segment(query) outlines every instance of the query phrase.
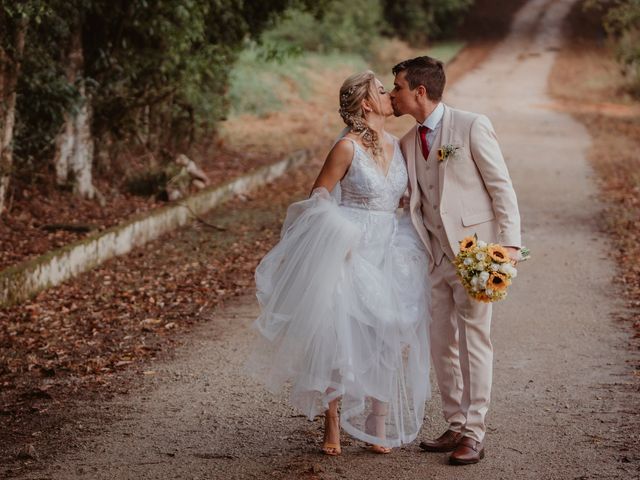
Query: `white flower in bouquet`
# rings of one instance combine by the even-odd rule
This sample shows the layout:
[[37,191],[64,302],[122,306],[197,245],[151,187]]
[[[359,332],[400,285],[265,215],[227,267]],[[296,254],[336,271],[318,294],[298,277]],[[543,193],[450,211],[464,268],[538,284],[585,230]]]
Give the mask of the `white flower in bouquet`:
[[510,263],[506,263],[501,265],[499,271],[508,275],[514,278],[517,276],[517,269]]

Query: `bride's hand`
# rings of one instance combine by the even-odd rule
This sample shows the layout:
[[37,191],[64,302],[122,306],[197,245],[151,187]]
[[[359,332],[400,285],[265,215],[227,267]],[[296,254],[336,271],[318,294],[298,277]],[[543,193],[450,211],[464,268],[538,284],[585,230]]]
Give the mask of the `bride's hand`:
[[316,195],[323,199],[327,200],[331,200],[331,195],[325,187],[317,187],[312,190],[310,197],[311,196],[312,197]]

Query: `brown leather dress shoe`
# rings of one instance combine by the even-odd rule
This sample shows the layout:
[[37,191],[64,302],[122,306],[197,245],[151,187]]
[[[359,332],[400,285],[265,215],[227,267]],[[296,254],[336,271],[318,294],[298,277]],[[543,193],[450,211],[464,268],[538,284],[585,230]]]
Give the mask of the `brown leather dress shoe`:
[[436,439],[423,441],[419,445],[422,450],[429,452],[447,452],[454,451],[462,438],[462,433],[451,430],[447,430],[446,432]]
[[469,437],[464,436],[460,441],[457,447],[450,456],[449,459],[450,464],[455,465],[466,465],[478,463],[485,455],[484,446],[484,442],[479,442]]

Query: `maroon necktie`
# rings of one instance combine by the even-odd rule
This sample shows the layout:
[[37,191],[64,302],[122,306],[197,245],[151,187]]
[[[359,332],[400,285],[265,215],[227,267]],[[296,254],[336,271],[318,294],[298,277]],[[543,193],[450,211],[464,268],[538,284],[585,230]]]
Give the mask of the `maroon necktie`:
[[427,140],[427,133],[432,130],[425,126],[421,125],[418,129],[420,137],[421,143],[422,152],[425,160],[427,160],[429,155],[430,149],[429,144]]

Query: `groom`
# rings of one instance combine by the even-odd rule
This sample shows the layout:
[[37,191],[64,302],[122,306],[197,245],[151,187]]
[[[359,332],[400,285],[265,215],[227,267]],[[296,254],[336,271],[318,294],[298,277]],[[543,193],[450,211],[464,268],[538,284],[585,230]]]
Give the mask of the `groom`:
[[492,305],[474,300],[468,295],[456,274],[452,261],[459,250],[459,241],[468,236],[477,234],[478,239],[491,243],[498,243],[506,247],[514,263],[520,246],[520,219],[515,192],[492,125],[486,116],[450,108],[441,102],[445,81],[444,63],[430,57],[423,56],[401,62],[392,69],[395,79],[391,96],[395,116],[410,114],[418,123],[401,139],[401,148],[407,162],[410,185],[410,212],[413,223],[427,250],[430,261],[432,292],[431,355],[442,398],[444,417],[448,424],[448,430],[437,439],[421,442],[421,449],[431,452],[451,452],[450,463],[456,465],[478,463],[484,456],[485,420],[490,398],[493,353],[490,335]]

